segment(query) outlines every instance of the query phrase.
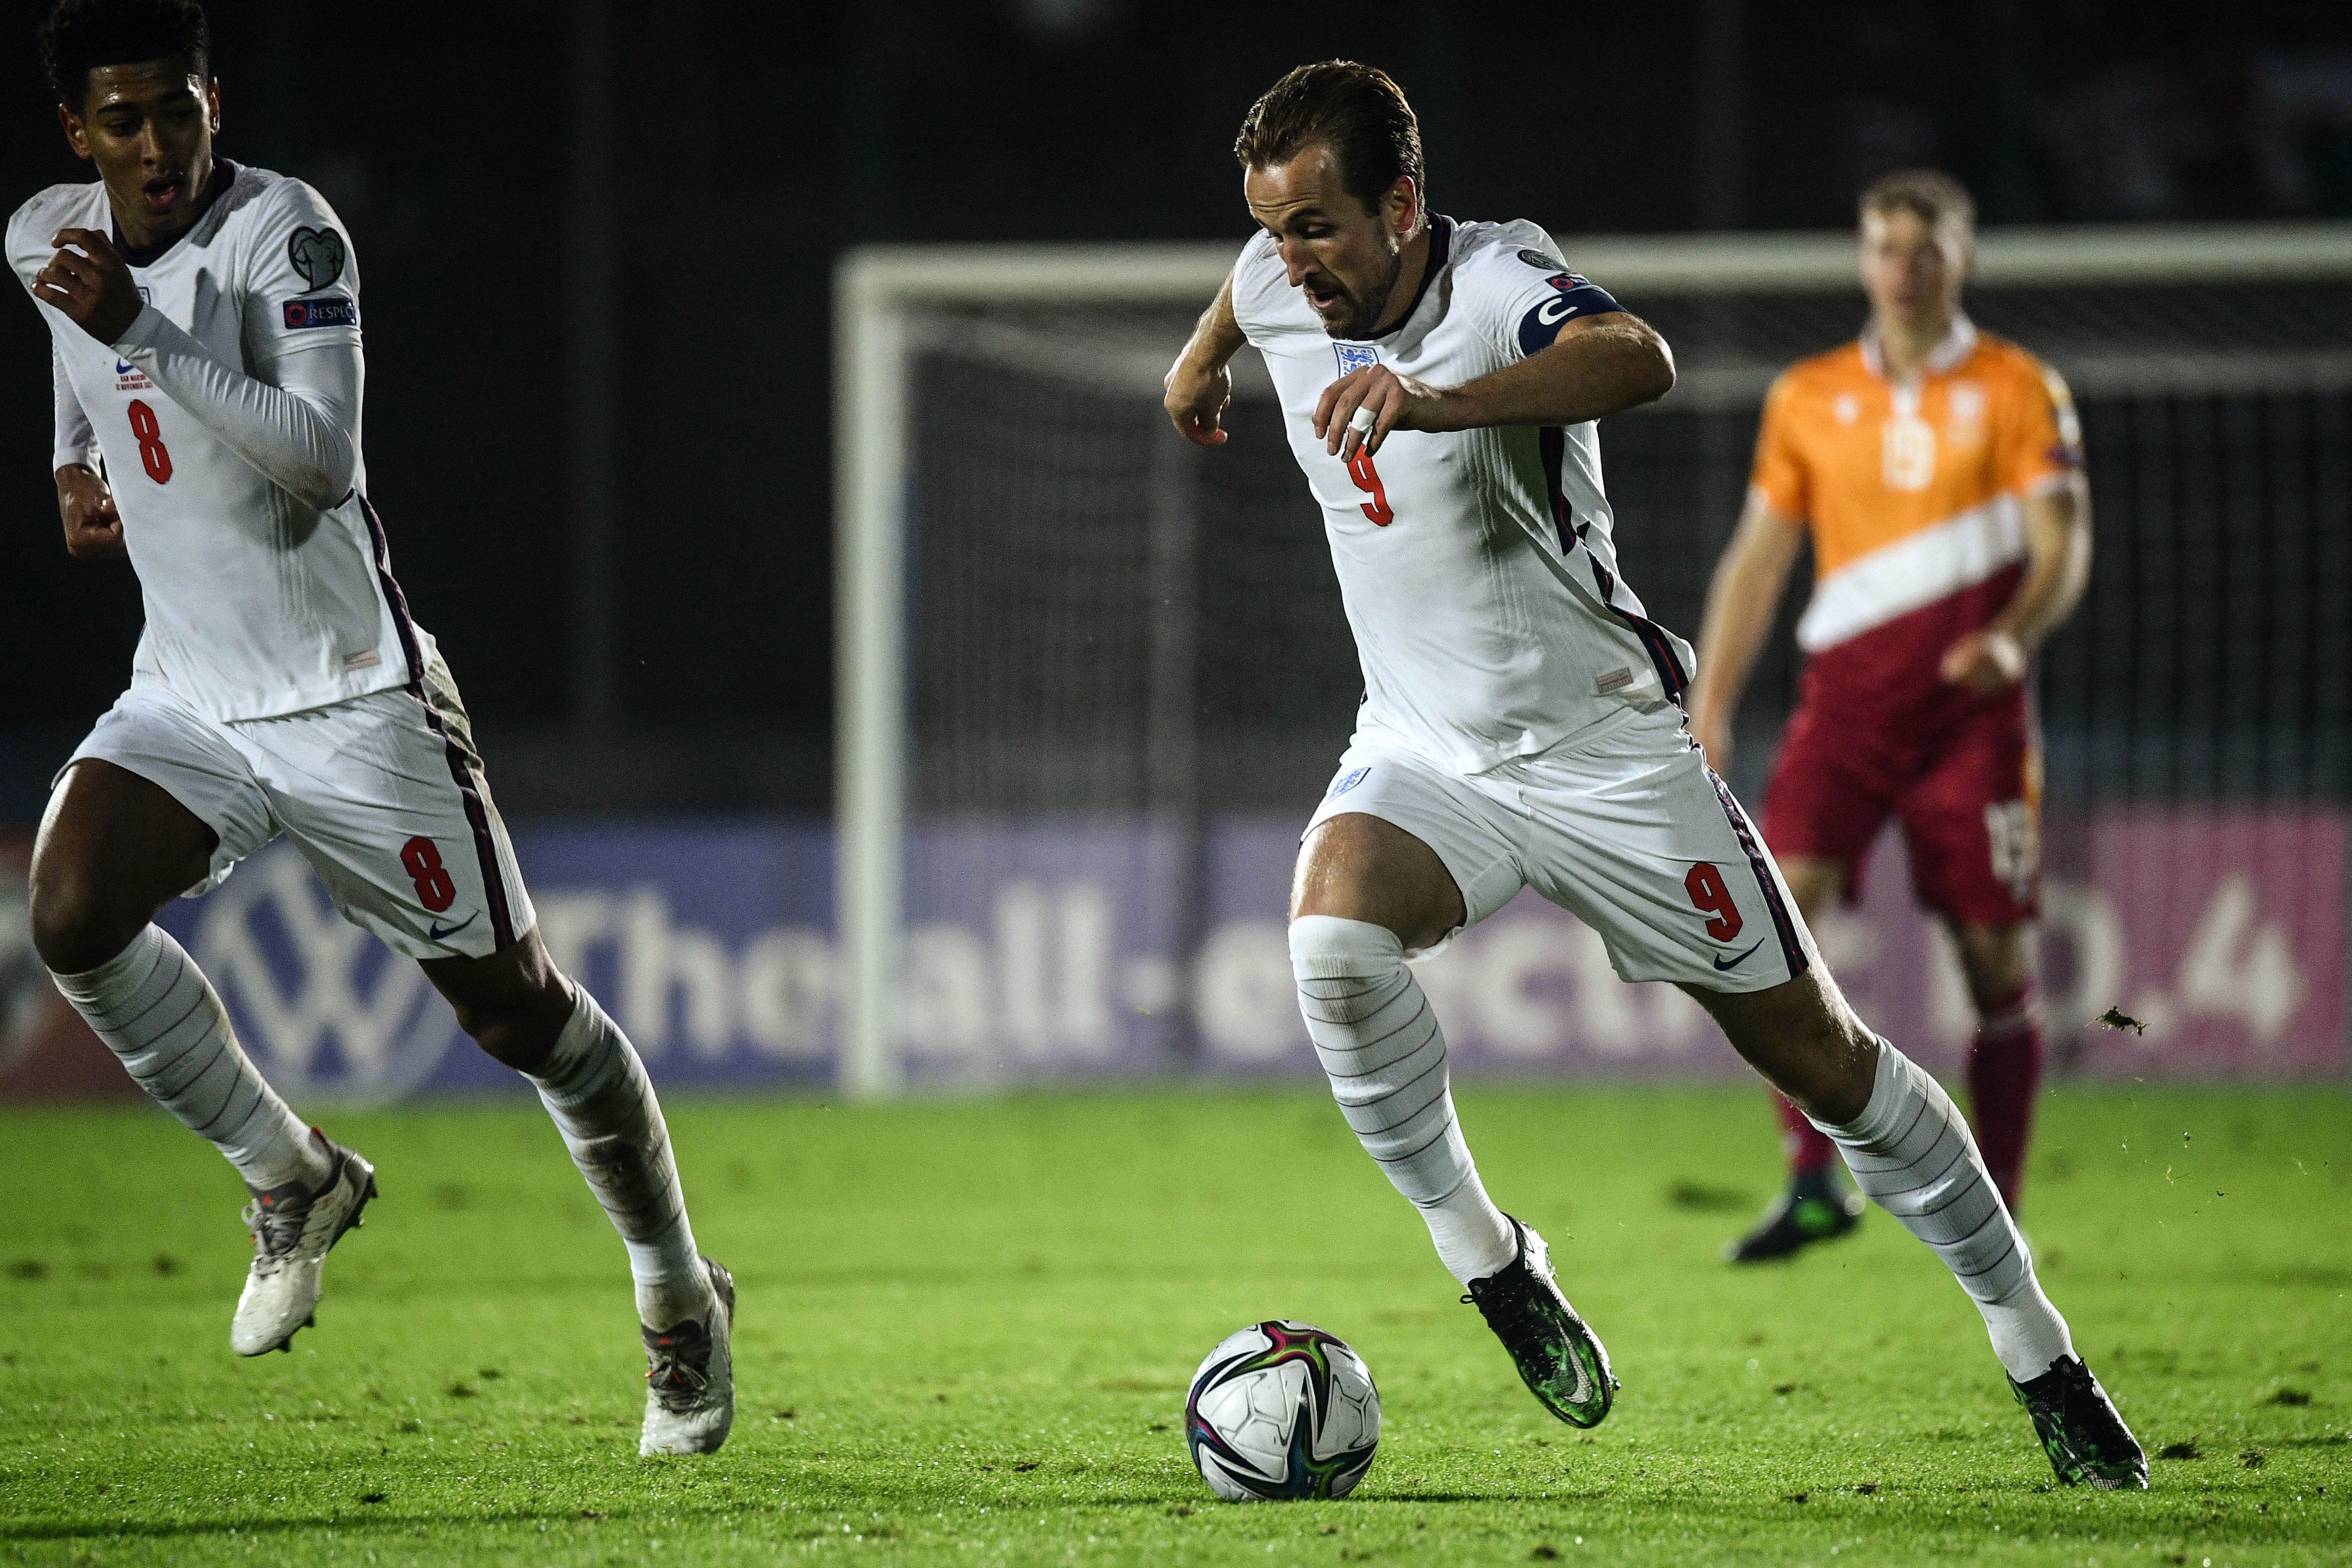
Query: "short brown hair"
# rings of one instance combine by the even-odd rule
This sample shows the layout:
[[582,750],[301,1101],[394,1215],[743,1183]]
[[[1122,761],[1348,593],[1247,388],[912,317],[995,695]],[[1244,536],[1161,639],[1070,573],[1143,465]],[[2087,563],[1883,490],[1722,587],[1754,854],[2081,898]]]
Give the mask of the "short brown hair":
[[1288,162],[1308,145],[1327,146],[1338,159],[1345,188],[1375,214],[1398,177],[1410,177],[1426,206],[1423,156],[1416,118],[1399,85],[1385,72],[1374,67],[1347,60],[1328,60],[1296,68],[1281,79],[1250,108],[1234,148],[1245,172]]
[[1893,171],[1874,180],[1861,194],[1858,216],[1863,218],[1897,209],[1909,210],[1932,227],[1947,221],[1956,224],[1964,235],[1973,235],[1976,216],[1975,202],[1966,188],[1954,177],[1935,169],[1921,168]]

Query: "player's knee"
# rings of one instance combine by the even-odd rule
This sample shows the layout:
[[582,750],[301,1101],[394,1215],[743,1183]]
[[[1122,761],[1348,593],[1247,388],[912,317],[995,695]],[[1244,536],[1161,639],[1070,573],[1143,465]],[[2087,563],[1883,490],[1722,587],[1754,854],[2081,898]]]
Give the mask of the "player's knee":
[[1318,980],[1370,980],[1387,976],[1402,964],[1403,949],[1400,937],[1384,926],[1368,921],[1328,915],[1311,914],[1297,917],[1288,927],[1288,941],[1294,973],[1302,983]]
[[460,1026],[488,1056],[518,1071],[530,1072],[543,1065],[551,1055],[561,1029],[560,1020],[551,1027],[541,1010],[517,1006],[455,1006]]
[[147,922],[143,912],[114,907],[92,879],[54,867],[37,867],[30,884],[28,921],[33,946],[46,967],[54,973],[76,975],[97,968],[123,951]]
[[529,1073],[546,1064],[572,1010],[570,997],[558,986],[517,995],[490,998],[450,997],[459,1026],[489,1057],[516,1070]]
[[2014,997],[2029,978],[2022,927],[1959,923],[1955,927],[1956,942],[1971,997],[1979,1010],[2000,1005]]

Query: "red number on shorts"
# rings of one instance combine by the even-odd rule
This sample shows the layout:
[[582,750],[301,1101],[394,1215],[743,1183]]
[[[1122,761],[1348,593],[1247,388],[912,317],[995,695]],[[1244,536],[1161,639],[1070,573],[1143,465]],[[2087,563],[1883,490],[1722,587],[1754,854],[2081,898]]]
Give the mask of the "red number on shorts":
[[153,410],[142,400],[132,400],[128,406],[130,425],[137,442],[143,467],[149,478],[159,485],[167,483],[173,476],[173,466],[169,453],[161,437],[159,423]]
[[1369,451],[1360,446],[1347,462],[1347,469],[1356,487],[1371,497],[1370,500],[1360,506],[1363,513],[1378,526],[1386,527],[1394,521],[1394,514],[1385,496],[1384,486],[1374,467]]
[[1736,937],[1743,928],[1743,919],[1717,867],[1710,863],[1700,862],[1695,865],[1686,876],[1685,886],[1695,906],[1701,911],[1717,916],[1706,922],[1706,933],[1717,942],[1728,942]]
[[429,837],[419,836],[409,840],[402,848],[400,856],[404,867],[412,877],[420,901],[429,912],[437,913],[446,910],[454,901],[456,895],[454,881],[444,866],[436,846]]

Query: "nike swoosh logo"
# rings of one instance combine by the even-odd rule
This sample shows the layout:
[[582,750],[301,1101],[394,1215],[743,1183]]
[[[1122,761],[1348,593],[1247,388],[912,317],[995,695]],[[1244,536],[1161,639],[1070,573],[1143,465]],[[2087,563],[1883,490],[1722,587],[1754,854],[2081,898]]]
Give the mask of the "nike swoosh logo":
[[1736,967],[1761,946],[1762,938],[1747,950],[1727,961],[1718,956],[1713,960],[1714,966],[1718,972],[1727,971]]
[[478,918],[479,911],[476,911],[462,921],[444,931],[436,922],[428,926],[428,939],[434,941],[442,941],[464,930]]

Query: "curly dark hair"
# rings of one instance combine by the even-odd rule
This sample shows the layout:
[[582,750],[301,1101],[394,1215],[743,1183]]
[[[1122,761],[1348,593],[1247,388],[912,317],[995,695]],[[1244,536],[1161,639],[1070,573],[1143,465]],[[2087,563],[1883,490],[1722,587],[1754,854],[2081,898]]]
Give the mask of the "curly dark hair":
[[1377,213],[1390,187],[1400,176],[1412,178],[1426,209],[1426,194],[1417,121],[1401,89],[1383,70],[1353,61],[1328,60],[1295,68],[1276,83],[1249,110],[1235,142],[1235,156],[1246,172],[1287,162],[1308,145],[1324,145],[1336,155],[1345,187],[1370,211]]
[[211,77],[211,39],[205,14],[198,0],[58,0],[37,33],[47,79],[60,102],[78,111],[86,97],[90,71],[99,67],[142,62],[176,55],[187,57],[200,76]]

